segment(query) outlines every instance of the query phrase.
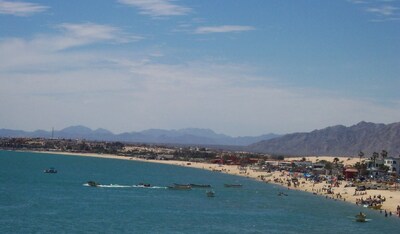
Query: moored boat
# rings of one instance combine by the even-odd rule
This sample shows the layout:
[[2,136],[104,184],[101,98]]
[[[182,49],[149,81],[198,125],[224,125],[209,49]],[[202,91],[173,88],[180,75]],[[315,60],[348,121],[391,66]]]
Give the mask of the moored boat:
[[381,209],[382,205],[383,204],[378,204],[374,205],[370,204],[372,205],[368,205],[367,207],[372,209],[379,210]]
[[45,168],[44,173],[48,173],[53,174],[57,173],[57,170],[55,168],[51,167],[52,168],[46,169]]
[[288,196],[288,194],[281,192],[280,193],[279,191],[278,196]]
[[242,184],[224,184],[225,187],[242,187]]
[[211,188],[211,185],[207,184],[190,184],[191,187],[196,188]]
[[190,190],[192,189],[191,185],[177,184],[172,185],[174,186],[167,186],[168,189],[181,190]]

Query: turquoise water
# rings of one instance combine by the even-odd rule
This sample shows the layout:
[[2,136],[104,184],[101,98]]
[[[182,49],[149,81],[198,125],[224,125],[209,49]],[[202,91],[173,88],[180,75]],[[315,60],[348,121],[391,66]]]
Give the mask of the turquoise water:
[[[382,214],[346,203],[318,197],[308,193],[285,190],[278,186],[262,183],[248,179],[207,171],[167,165],[120,160],[18,152],[0,151],[0,233],[400,233],[400,218],[392,217],[385,218]],[[169,190],[164,187],[173,183],[188,183],[211,184],[216,194],[213,198],[207,197],[204,189],[194,189],[190,191]],[[366,223],[356,223],[352,217],[360,211],[366,212],[371,221]],[[98,188],[83,186],[89,179],[113,186],[106,188]],[[223,183],[240,183],[245,185],[241,188],[224,188]],[[131,186],[142,182],[157,186],[156,188],[139,188]],[[58,174],[44,174],[43,170],[52,166],[58,170]],[[277,196],[278,191],[283,191],[290,196]]]

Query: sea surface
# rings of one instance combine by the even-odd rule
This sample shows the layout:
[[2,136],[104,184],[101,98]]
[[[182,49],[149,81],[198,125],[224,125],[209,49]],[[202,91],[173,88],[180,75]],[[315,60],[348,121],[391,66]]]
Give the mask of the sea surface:
[[[400,218],[394,217],[386,218],[380,213],[343,202],[328,199],[303,192],[288,190],[276,185],[258,182],[250,179],[208,171],[168,165],[121,160],[22,152],[0,151],[0,233],[336,233],[386,233],[400,233]],[[211,184],[216,196],[211,198],[206,196],[206,189],[194,189],[190,191],[171,190],[164,188],[175,183],[188,183]],[[355,222],[353,216],[361,211],[365,212],[370,220],[365,223]],[[223,183],[243,183],[243,188],[224,188]],[[44,174],[43,170],[52,166],[58,170],[58,174]],[[101,183],[104,187],[89,187],[86,183],[91,180]],[[148,188],[137,187],[138,183],[149,183],[154,187]],[[278,196],[278,192],[284,192],[289,196]]]

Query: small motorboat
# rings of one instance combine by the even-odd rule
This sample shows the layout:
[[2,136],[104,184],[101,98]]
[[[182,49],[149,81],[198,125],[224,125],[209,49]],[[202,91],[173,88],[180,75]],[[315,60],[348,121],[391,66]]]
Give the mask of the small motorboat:
[[355,216],[356,220],[356,222],[366,222],[366,215],[363,213],[361,212]]
[[280,193],[279,191],[278,196],[288,196],[288,194],[281,192]]
[[166,187],[169,189],[178,190],[190,190],[192,189],[191,185],[177,184],[172,185],[174,186],[170,186]]
[[366,207],[368,208],[378,210],[380,210],[382,206],[382,204],[375,204],[377,205],[373,204],[375,205],[371,204]]
[[207,198],[208,197],[215,197],[215,192],[213,190],[210,190],[206,191]]
[[225,187],[242,187],[242,184],[224,184]]
[[151,185],[147,183],[140,183],[136,186],[141,187],[147,187],[145,188],[151,187]]
[[88,181],[87,184],[92,187],[98,187],[100,184],[94,181]]
[[190,186],[192,186],[194,188],[211,188],[211,185],[207,184],[190,184]]
[[53,174],[57,173],[57,170],[55,168],[51,167],[52,168],[46,169],[45,168],[44,173],[48,173]]

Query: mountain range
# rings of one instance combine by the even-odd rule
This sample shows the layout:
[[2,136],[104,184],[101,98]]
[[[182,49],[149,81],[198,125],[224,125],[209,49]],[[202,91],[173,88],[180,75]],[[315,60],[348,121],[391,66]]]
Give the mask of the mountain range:
[[315,130],[308,133],[298,133],[288,134],[277,138],[266,140],[249,145],[246,149],[255,152],[261,152],[274,154],[293,155],[312,155],[349,156],[351,155],[356,156],[360,151],[364,151],[365,157],[370,157],[373,152],[380,152],[383,150],[389,151],[389,156],[398,156],[400,152],[400,122],[385,125],[365,122],[364,121],[349,127],[340,125],[329,127],[319,130]]
[[[152,143],[186,145],[199,145],[214,146],[226,149],[239,150],[272,154],[304,156],[309,155],[352,156],[357,156],[359,151],[363,151],[366,157],[370,157],[373,152],[380,152],[383,150],[389,151],[389,156],[397,156],[400,152],[400,122],[389,124],[376,124],[363,121],[355,125],[348,127],[341,125],[333,126],[318,130],[306,133],[295,133],[283,135],[269,134],[252,137],[233,137],[222,134],[218,134],[209,129],[188,128],[177,130],[171,130],[151,129],[138,132],[128,132],[119,134],[115,134],[105,129],[100,128],[95,130],[82,126],[71,126],[58,131],[54,131],[54,138],[82,139],[104,141],[117,141],[137,143]],[[18,130],[0,129],[0,137],[36,137],[51,138],[52,132],[40,130],[30,132]]]
[[[274,138],[280,136],[275,134],[268,134],[259,136],[233,137],[222,134],[218,134],[209,129],[188,128],[177,130],[171,130],[151,129],[138,132],[128,132],[119,134],[115,134],[108,130],[101,128],[94,130],[84,126],[71,126],[58,131],[53,131],[54,138],[81,139],[104,141],[117,141],[137,143],[149,143],[172,144],[206,145],[221,145],[244,146],[260,141]],[[50,131],[38,130],[31,132],[18,130],[0,129],[0,137],[35,137],[52,138],[52,132]]]

